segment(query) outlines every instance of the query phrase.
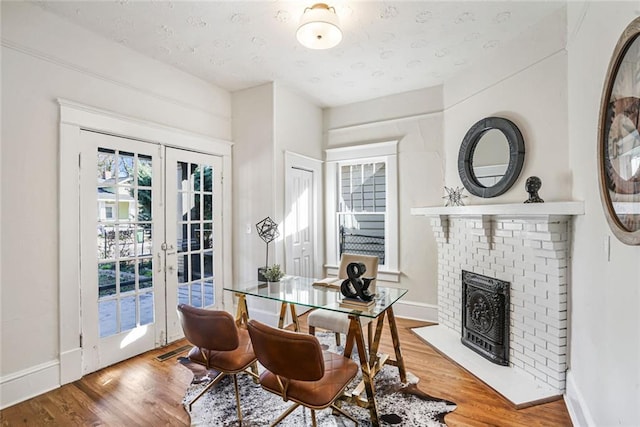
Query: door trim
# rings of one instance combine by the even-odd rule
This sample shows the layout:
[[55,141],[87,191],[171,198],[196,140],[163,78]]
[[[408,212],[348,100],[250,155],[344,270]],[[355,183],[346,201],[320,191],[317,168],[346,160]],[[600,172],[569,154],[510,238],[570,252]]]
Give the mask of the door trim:
[[[316,261],[314,263],[314,277],[324,277],[323,267],[324,263],[324,237],[323,219],[322,217],[324,210],[321,197],[323,180],[322,169],[323,162],[319,160],[290,151],[284,151],[285,181],[285,199],[284,214],[287,215],[293,202],[289,198],[290,170],[294,168],[306,170],[313,173],[312,193],[312,198],[314,207],[313,214],[312,238],[314,243],[314,253]],[[289,258],[289,250],[286,244],[284,245],[285,265],[285,271],[287,271]],[[289,234],[285,223],[284,236]]]
[[232,206],[231,193],[232,184],[231,175],[231,156],[232,142],[200,135],[183,130],[148,121],[128,117],[117,113],[62,99],[57,99],[60,109],[60,141],[58,187],[59,192],[58,215],[59,220],[58,237],[58,248],[59,330],[60,385],[82,378],[81,314],[80,295],[80,164],[80,130],[85,129],[172,147],[202,152],[223,157],[223,186],[222,190],[223,210],[222,226],[223,230],[223,283],[230,283],[232,279],[231,258],[232,249],[231,210]]

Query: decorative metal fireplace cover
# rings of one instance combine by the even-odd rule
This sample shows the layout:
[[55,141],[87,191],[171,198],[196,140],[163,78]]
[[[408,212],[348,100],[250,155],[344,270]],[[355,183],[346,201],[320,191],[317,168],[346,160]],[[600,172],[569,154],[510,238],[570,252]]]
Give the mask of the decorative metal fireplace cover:
[[494,363],[505,366],[509,366],[509,295],[510,283],[504,281],[463,270],[462,275],[462,343]]

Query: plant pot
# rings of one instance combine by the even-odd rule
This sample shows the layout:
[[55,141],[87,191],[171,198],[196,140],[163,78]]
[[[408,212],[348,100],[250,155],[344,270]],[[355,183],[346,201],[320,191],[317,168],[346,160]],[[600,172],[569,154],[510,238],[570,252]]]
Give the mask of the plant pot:
[[280,281],[269,281],[267,282],[268,288],[269,290],[273,292],[279,292],[280,290]]

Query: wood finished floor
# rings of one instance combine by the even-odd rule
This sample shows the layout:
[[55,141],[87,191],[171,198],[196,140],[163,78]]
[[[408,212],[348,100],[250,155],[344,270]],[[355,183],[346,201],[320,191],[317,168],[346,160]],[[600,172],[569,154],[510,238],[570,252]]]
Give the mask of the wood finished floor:
[[[0,418],[3,426],[185,426],[190,424],[189,416],[180,403],[192,376],[191,372],[177,362],[175,357],[161,363],[154,358],[186,344],[183,339],[161,349],[152,351],[86,376],[80,380],[1,411]],[[564,401],[560,400],[519,410],[515,409],[510,403],[463,369],[442,356],[409,330],[427,323],[405,319],[397,319],[402,349],[406,368],[420,378],[419,387],[428,394],[452,401],[458,405],[456,410],[445,417],[448,426],[523,426],[572,426]],[[381,345],[381,351],[394,353],[386,326]],[[300,316],[302,331],[307,331],[306,316]]]

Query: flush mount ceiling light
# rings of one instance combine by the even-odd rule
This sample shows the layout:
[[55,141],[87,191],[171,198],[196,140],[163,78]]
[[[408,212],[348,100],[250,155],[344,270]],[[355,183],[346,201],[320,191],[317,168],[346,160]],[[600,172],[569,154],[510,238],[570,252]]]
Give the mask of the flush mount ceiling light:
[[342,39],[342,33],[339,26],[339,21],[334,8],[322,3],[318,3],[310,7],[305,9],[296,34],[299,42],[304,46],[311,49],[329,49],[339,44]]

